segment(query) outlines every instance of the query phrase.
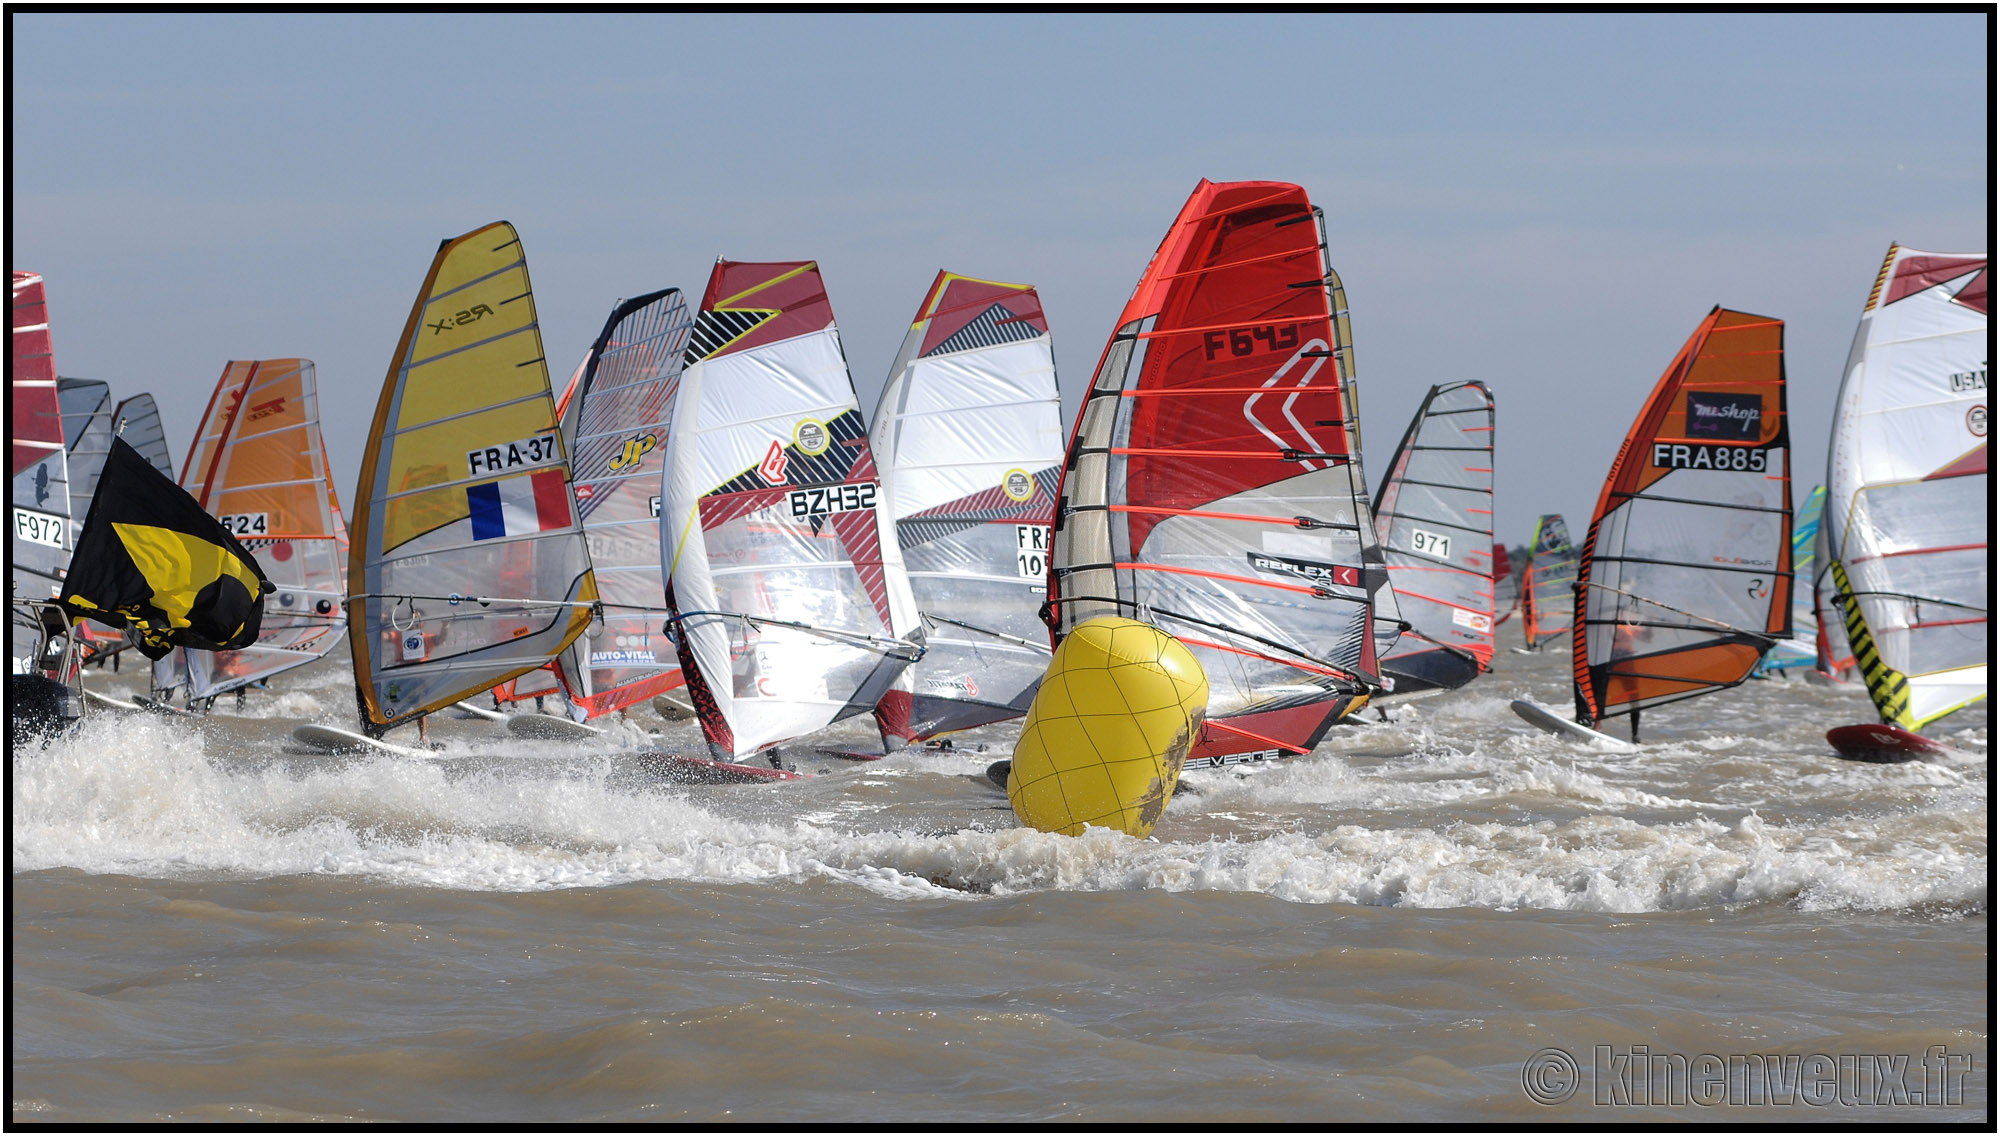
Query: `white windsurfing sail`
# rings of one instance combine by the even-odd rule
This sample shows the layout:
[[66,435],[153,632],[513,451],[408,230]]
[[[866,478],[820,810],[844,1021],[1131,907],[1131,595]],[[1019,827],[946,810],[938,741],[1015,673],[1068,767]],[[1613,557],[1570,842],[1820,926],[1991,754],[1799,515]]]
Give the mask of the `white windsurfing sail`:
[[10,377],[11,537],[10,657],[15,674],[32,669],[34,651],[43,634],[36,610],[26,604],[50,602],[60,593],[75,535],[61,407],[56,388],[44,282],[39,274],[15,270],[12,274],[12,365]]
[[815,262],[747,263],[718,260],[708,283],[675,402],[663,482],[662,545],[688,692],[713,752],[738,758],[873,708],[905,666],[922,655],[922,633],[830,307]]
[[1988,676],[1988,263],[1986,255],[1926,253],[1891,245],[1859,323],[1836,405],[1827,476],[1828,496],[1823,525],[1830,557],[1822,566],[1822,588],[1837,604],[1856,663],[1884,722],[1914,730],[1986,697]]
[[1046,318],[1034,287],[981,280],[940,271],[918,310],[877,405],[870,434],[926,637],[926,656],[907,670],[874,711],[886,748],[1025,714],[1050,660],[1047,632],[1036,613],[1046,592],[1048,535],[1064,447],[1055,366]]
[[1409,628],[1381,661],[1383,672],[1395,679],[1395,694],[1457,688],[1489,668],[1493,652],[1494,607],[1492,553],[1494,408],[1490,391],[1480,382],[1434,386],[1425,398],[1393,458],[1375,503],[1375,518],[1386,558],[1389,583]]
[[[180,479],[181,486],[255,555],[273,585],[255,645],[237,650],[214,652],[184,649],[168,674],[184,672],[186,698],[199,701],[248,686],[321,657],[336,644],[346,625],[346,561],[350,551],[345,525],[333,498],[328,463],[320,431],[315,368],[309,359],[228,362],[213,392]],[[156,663],[156,685],[173,679]]]
[[523,251],[512,225],[500,221],[442,244],[415,302],[378,402],[355,501],[349,633],[365,730],[374,735],[542,666],[585,631],[597,594],[584,537],[577,519]]
[[[567,396],[562,431],[570,452],[574,492],[602,602],[602,617],[556,661],[567,702],[587,718],[612,713],[680,686],[683,681],[671,639],[664,632],[667,618],[659,526],[662,474],[675,392],[693,324],[680,291],[667,289],[620,302],[613,310]],[[513,684],[517,690],[530,685],[525,677]]]

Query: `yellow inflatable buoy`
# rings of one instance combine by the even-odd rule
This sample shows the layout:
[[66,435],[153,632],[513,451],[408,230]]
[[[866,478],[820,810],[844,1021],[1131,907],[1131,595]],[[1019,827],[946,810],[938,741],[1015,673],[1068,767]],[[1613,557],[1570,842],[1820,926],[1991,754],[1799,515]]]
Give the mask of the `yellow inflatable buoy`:
[[1184,761],[1201,726],[1210,690],[1202,665],[1181,642],[1153,625],[1118,617],[1098,617],[1077,625],[1057,648],[1029,710],[1006,783],[1010,803],[1021,823],[1048,832],[1079,836],[1086,824],[1115,828],[1140,838],[1149,834],[1172,796]]

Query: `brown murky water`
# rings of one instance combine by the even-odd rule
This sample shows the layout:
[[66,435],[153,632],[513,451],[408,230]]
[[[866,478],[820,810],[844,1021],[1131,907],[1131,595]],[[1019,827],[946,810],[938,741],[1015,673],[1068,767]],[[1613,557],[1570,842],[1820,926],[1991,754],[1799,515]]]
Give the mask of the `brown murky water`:
[[[297,757],[281,750],[293,725],[352,713],[345,657],[330,658],[198,723],[96,712],[76,737],[12,757],[12,1119],[28,1121],[875,1121],[1380,1122],[1420,1120],[1933,1120],[1990,1118],[1988,724],[1983,708],[1943,733],[1979,758],[1963,764],[1861,765],[1835,760],[1820,735],[1870,714],[1861,691],[1774,680],[1648,713],[1641,752],[1597,753],[1531,731],[1505,708],[1514,696],[1567,705],[1567,658],[1501,653],[1495,672],[1462,691],[1394,708],[1392,722],[1339,729],[1316,754],[1247,772],[1193,772],[1149,841],[1102,832],[1071,839],[1024,830],[979,770],[1009,749],[1015,726],[975,732],[987,753],[907,754],[864,765],[803,759],[826,777],[768,786],[665,785],[612,747],[519,741],[485,721],[436,721],[437,759]],[[697,731],[644,719],[683,744]],[[849,723],[835,741],[873,740]],[[131,672],[93,685],[131,689]]]

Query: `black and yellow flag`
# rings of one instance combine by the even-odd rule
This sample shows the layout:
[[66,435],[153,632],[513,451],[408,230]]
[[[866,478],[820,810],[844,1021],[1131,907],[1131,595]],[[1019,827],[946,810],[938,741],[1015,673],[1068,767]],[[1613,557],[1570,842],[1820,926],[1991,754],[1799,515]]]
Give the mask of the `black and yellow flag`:
[[176,646],[207,650],[240,649],[257,640],[266,595],[271,587],[251,553],[186,491],[174,483],[122,439],[113,439],[58,601],[73,616],[85,616],[114,627],[131,626],[139,638],[139,650],[149,658],[160,659]]

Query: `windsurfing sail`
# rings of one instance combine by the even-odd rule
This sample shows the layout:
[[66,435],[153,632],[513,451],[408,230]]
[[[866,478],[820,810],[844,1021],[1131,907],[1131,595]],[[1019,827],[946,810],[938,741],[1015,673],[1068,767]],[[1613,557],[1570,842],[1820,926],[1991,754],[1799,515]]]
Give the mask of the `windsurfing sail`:
[[1494,649],[1494,607],[1492,554],[1494,409],[1491,392],[1477,381],[1432,386],[1396,451],[1375,503],[1374,514],[1386,559],[1389,582],[1408,627],[1394,647],[1380,658],[1383,672],[1395,679],[1395,694],[1458,688],[1489,668]]
[[92,498],[114,434],[114,404],[108,384],[101,381],[62,377],[56,383],[63,422],[65,446],[68,453],[73,521],[79,526]]
[[61,407],[56,387],[44,283],[40,274],[15,270],[12,274],[12,359],[9,412],[12,464],[10,500],[13,528],[10,540],[10,653],[14,673],[32,669],[36,643],[42,638],[42,626],[31,603],[49,604],[59,595],[75,538]]
[[585,631],[598,596],[585,541],[576,514],[524,254],[514,228],[503,220],[443,243],[417,296],[384,384],[361,466],[349,563],[349,633],[365,730],[376,734],[543,666]]
[[873,708],[905,666],[922,655],[922,633],[829,303],[815,262],[755,263],[718,260],[705,291],[674,405],[665,458],[661,540],[687,690],[712,751],[719,756],[743,756]]
[[[72,528],[80,534],[83,521],[93,497],[115,433],[115,408],[107,382],[59,376],[56,386],[62,417],[69,473]],[[115,653],[128,644],[124,633],[95,620],[81,620],[72,628],[87,658]]]
[[1495,542],[1492,547],[1491,560],[1495,612],[1493,625],[1497,628],[1513,616],[1520,607],[1521,597],[1519,578],[1514,569],[1512,559],[1506,545],[1502,542]]
[[181,477],[181,486],[256,556],[273,583],[257,642],[241,649],[221,652],[188,651],[178,665],[185,670],[186,696],[191,702],[250,685],[321,657],[336,644],[346,625],[346,562],[349,552],[346,528],[333,499],[328,462],[320,430],[315,367],[309,359],[284,359],[228,362],[211,396]]
[[875,715],[887,749],[1025,714],[1050,660],[1045,629],[1036,614],[1046,589],[1048,537],[1063,449],[1059,395],[1050,335],[1038,294],[1032,286],[987,281],[940,271],[918,309],[875,410],[870,436],[925,633],[927,652],[877,705]]
[[1860,320],[1836,405],[1828,462],[1827,559],[1822,566],[1822,586],[1837,606],[1854,658],[1883,722],[1913,730],[1987,697],[1988,672],[1988,313],[1990,278],[1986,255],[1927,253],[1891,245]]
[[1791,541],[1793,570],[1792,601],[1792,635],[1774,646],[1757,665],[1756,673],[1762,675],[1813,666],[1816,662],[1819,633],[1813,587],[1818,541],[1826,495],[1825,485],[1815,486],[1803,505],[1797,507]]
[[1574,614],[1574,587],[1578,554],[1568,535],[1564,518],[1557,513],[1539,517],[1529,548],[1529,558],[1519,587],[1525,642],[1529,649],[1537,649],[1559,635],[1570,630]]
[[1182,640],[1201,661],[1211,684],[1206,720],[1187,760],[1215,762],[1309,752],[1335,720],[1379,686],[1369,587],[1363,550],[1376,542],[1365,485],[1355,475],[1343,374],[1350,362],[1344,319],[1337,321],[1322,216],[1297,185],[1274,182],[1211,183],[1200,181],[1153,256],[1100,359],[1066,452],[1052,537],[1048,619],[1057,638],[1094,615],[1116,615],[1152,621]]
[[156,402],[150,393],[141,393],[119,401],[113,416],[113,432],[131,445],[157,469],[170,478],[175,477],[166,435]]
[[679,686],[683,681],[672,641],[665,633],[667,617],[659,525],[663,464],[675,393],[693,324],[681,293],[671,287],[616,304],[564,401],[563,434],[570,453],[574,492],[603,607],[601,617],[555,662],[572,713],[591,718],[615,712]]
[[1572,647],[1577,722],[1587,727],[1608,717],[1723,690],[1744,680],[1767,649],[1790,634],[1792,514],[1782,321],[1717,307],[1704,319],[1664,373],[1621,447],[1600,495],[1579,561]]

